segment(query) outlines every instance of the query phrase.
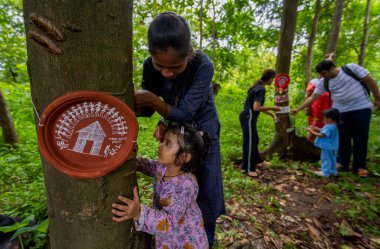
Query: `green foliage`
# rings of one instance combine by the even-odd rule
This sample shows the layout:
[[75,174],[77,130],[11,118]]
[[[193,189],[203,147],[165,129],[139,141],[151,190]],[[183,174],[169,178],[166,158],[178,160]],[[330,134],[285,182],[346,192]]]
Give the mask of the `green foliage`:
[[[221,151],[223,168],[225,199],[240,198],[244,192],[251,191],[253,195],[261,193],[272,193],[274,186],[261,184],[243,176],[232,164],[242,158],[242,138],[239,115],[244,103],[247,90],[266,68],[274,68],[276,56],[282,1],[266,0],[216,1],[215,14],[210,1],[204,1],[203,26],[203,49],[215,63],[215,73],[214,80],[222,85],[222,89],[215,98],[221,124]],[[22,11],[22,2],[18,0],[0,0],[0,87],[8,104],[20,141],[18,149],[7,147],[0,138],[0,213],[20,217],[35,216],[36,222],[42,225],[34,227],[38,230],[47,225],[46,196],[41,163],[36,140],[36,130],[26,68],[26,52]],[[371,224],[380,212],[380,197],[375,182],[377,178],[361,179],[349,173],[341,175],[338,182],[331,182],[325,186],[344,207],[336,213],[350,220],[354,226],[366,228],[366,232],[379,236],[380,228]],[[133,26],[133,59],[134,73],[133,80],[139,89],[142,71],[142,63],[149,54],[147,50],[147,31],[150,21],[159,13],[166,10],[171,10],[181,14],[188,20],[192,30],[194,47],[199,48],[200,2],[191,0],[181,1],[159,1],[149,0],[147,1],[134,1]],[[293,48],[291,71],[290,102],[293,107],[304,99],[304,78],[307,43],[314,12],[314,1],[303,0],[299,2],[296,36]],[[341,65],[357,61],[362,34],[364,13],[366,0],[349,0],[344,10],[342,25],[337,51],[337,64]],[[380,79],[380,73],[377,69],[380,61],[380,1],[372,1],[371,10],[370,33],[365,64],[375,79]],[[313,65],[323,59],[327,43],[335,0],[325,0],[323,4],[313,54]],[[157,155],[158,142],[151,137],[159,117],[156,113],[152,118],[139,118],[140,133],[138,139],[139,155],[155,159]],[[378,114],[373,114],[369,144],[369,169],[375,175],[380,176],[380,120]],[[260,149],[266,149],[270,144],[274,135],[274,122],[269,116],[261,114],[258,123],[258,131],[260,135]],[[149,205],[152,201],[153,179],[139,174],[138,179],[142,195],[142,202]],[[311,176],[308,164],[282,163],[276,155],[272,159],[272,168],[285,167],[301,170],[306,176]],[[307,124],[304,114],[300,113],[296,119],[292,118],[292,127],[298,135],[306,135],[305,128]],[[263,205],[268,212],[281,211],[276,198],[272,196],[267,205]],[[43,248],[43,235],[35,233],[30,244],[31,248]],[[268,87],[266,105],[272,105],[274,93],[273,87]],[[347,232],[343,226],[341,232],[342,236]],[[283,248],[294,248],[290,244]],[[255,197],[249,201],[258,202]],[[213,33],[213,22],[216,28]]]

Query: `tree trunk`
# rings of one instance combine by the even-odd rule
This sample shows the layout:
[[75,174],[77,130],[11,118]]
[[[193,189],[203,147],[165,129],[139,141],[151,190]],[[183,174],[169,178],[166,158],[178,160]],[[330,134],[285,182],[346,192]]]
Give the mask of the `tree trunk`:
[[339,38],[340,29],[342,17],[345,1],[346,0],[336,0],[335,3],[334,13],[332,21],[332,24],[329,36],[328,44],[327,45],[326,54],[335,53]]
[[18,138],[16,132],[10,113],[7,107],[6,102],[0,89],[0,126],[2,127],[2,131],[4,142],[13,146],[16,146],[18,142]]
[[200,25],[199,23],[200,27],[200,31],[199,44],[199,49],[202,50],[203,33],[203,0],[200,0]]
[[313,53],[313,49],[315,38],[317,31],[319,18],[320,16],[321,4],[321,0],[316,0],[314,17],[308,43],[308,47],[306,63],[305,82],[305,88],[312,78],[312,63]]
[[362,66],[364,65],[364,61],[366,53],[366,48],[369,35],[369,25],[370,13],[370,9],[371,1],[369,0],[367,0],[367,3],[365,13],[365,17],[363,25],[363,35],[360,49],[359,60],[358,64]]
[[[318,155],[314,155],[317,151],[311,142],[310,142],[305,138],[296,137],[295,131],[287,133],[290,126],[289,112],[286,113],[278,114],[280,121],[275,124],[276,133],[271,145],[263,154],[266,155],[272,155],[273,153],[277,153],[281,159],[303,160],[312,161],[318,160]],[[296,28],[297,12],[298,0],[284,0],[283,5],[283,10],[281,20],[280,37],[278,47],[278,51],[276,63],[276,74],[289,74],[290,68],[292,47]],[[289,100],[282,102],[276,102],[275,105],[282,107],[289,106]]]
[[[111,93],[133,107],[132,60],[132,0],[116,1],[63,1],[58,0],[40,1],[24,0],[24,14],[27,38],[28,68],[31,84],[32,100],[36,106],[36,110],[40,116],[45,107],[55,99],[67,93],[78,90],[92,90]],[[52,249],[61,248],[70,249],[97,248],[101,249],[108,248],[145,248],[145,240],[137,238],[132,231],[132,221],[117,223],[112,220],[111,204],[117,200],[117,196],[121,194],[133,196],[133,188],[136,184],[135,165],[134,160],[129,160],[113,172],[103,177],[92,179],[75,179],[67,176],[54,168],[42,158],[48,206],[50,244]]]
[[216,63],[216,32],[215,28],[216,16],[216,5],[215,1],[218,1],[216,0],[211,0],[212,7],[213,11],[212,28],[212,47],[213,51],[212,55],[212,59],[214,66]]

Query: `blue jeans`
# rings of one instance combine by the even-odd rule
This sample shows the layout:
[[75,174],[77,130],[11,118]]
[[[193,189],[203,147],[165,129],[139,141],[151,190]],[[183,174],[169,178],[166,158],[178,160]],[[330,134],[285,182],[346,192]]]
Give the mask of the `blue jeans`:
[[333,175],[337,175],[336,164],[336,151],[334,150],[330,150],[322,149],[321,152],[321,169],[324,175],[327,176]]
[[351,154],[353,154],[353,171],[356,173],[360,167],[366,169],[366,164],[367,150],[369,129],[370,125],[371,111],[370,109],[361,109],[363,110],[358,110],[341,113],[340,118],[343,123],[339,128],[339,139],[338,162],[342,165],[344,169],[348,169],[350,164]]

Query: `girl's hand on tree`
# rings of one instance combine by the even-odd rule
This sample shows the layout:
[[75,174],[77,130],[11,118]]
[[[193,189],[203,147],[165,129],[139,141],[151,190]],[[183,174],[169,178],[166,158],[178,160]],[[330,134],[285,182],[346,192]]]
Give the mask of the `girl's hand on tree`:
[[134,198],[135,199],[131,200],[122,196],[119,196],[118,199],[127,205],[118,204],[113,202],[112,207],[113,207],[112,212],[115,216],[111,218],[115,221],[120,222],[121,222],[132,218],[137,219],[139,218],[141,211],[141,205],[140,200],[138,194],[137,187],[135,186],[133,191],[134,193]]

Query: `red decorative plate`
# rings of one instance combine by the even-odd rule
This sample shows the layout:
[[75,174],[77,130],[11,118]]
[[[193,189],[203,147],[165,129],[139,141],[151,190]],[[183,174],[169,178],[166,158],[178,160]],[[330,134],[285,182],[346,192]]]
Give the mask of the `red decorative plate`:
[[38,144],[42,155],[50,164],[69,176],[79,178],[93,178],[103,176],[117,168],[131,156],[137,138],[138,126],[134,113],[125,103],[114,97],[103,93],[91,91],[77,91],[60,97],[55,100],[46,107],[41,117],[38,129]]
[[290,84],[290,79],[289,75],[285,74],[280,74],[276,76],[275,81],[275,86],[278,88],[284,89],[288,88],[289,82]]

